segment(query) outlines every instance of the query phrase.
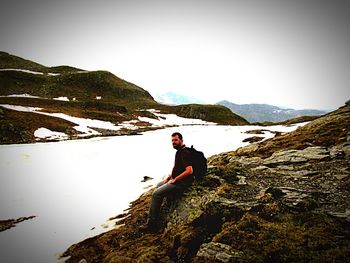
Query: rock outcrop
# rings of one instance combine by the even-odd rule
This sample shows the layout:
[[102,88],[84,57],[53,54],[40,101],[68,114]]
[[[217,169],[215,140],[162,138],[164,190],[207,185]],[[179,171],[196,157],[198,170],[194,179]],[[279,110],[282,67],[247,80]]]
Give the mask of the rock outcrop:
[[16,219],[0,220],[0,232],[7,230],[14,227],[18,224],[24,221],[32,219],[36,217],[37,216],[31,216],[27,217],[21,217]]
[[296,131],[245,147],[233,152],[223,153],[209,158],[208,173],[201,181],[197,181],[180,196],[167,200],[162,207],[162,217],[159,223],[163,231],[157,234],[144,234],[138,229],[146,220],[152,189],[132,203],[124,218],[115,229],[72,246],[63,254],[70,257],[67,262],[116,262],[348,262],[350,255],[349,223],[350,213],[349,201],[350,195],[350,106],[348,102],[345,106],[300,128]]

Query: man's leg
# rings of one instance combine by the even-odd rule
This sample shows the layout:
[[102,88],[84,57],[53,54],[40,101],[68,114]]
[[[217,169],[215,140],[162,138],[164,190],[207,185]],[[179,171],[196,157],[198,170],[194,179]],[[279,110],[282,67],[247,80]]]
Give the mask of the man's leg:
[[150,207],[148,219],[148,223],[149,227],[156,227],[158,224],[157,220],[158,221],[160,210],[160,208],[164,198],[165,197],[169,196],[181,190],[182,188],[181,186],[173,184],[169,184],[167,183],[162,185],[154,191],[152,195],[152,199]]

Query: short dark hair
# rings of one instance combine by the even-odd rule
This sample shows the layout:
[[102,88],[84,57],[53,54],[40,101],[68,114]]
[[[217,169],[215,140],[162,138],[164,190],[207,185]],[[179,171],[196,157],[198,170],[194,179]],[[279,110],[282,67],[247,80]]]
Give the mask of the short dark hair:
[[183,140],[182,134],[178,132],[174,132],[171,136],[173,137],[178,136],[180,140]]

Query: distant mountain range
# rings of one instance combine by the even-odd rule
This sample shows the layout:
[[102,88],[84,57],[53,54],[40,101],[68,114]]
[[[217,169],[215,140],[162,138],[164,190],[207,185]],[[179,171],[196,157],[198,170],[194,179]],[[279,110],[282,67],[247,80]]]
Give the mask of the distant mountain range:
[[169,105],[173,105],[190,104],[204,104],[205,102],[198,99],[194,97],[191,97],[182,95],[172,92],[166,92],[166,93],[155,95],[155,100],[161,103]]
[[231,110],[234,113],[244,118],[250,122],[278,122],[286,120],[303,116],[317,116],[322,115],[328,113],[325,111],[310,109],[301,110],[289,109],[281,108],[276,106],[265,104],[241,104],[243,105],[233,103],[229,101],[224,100],[217,103],[217,104],[225,106]]
[[[288,108],[282,108],[277,106],[265,104],[236,104],[226,100],[224,100],[217,103],[217,105],[222,105],[230,109],[234,113],[242,117],[250,122],[279,122],[299,117],[306,116],[319,116],[328,112],[312,109],[297,110]],[[198,104],[204,104],[205,102],[193,97],[186,96],[172,92],[168,92],[163,94],[157,95],[155,96],[155,100],[162,104],[171,105],[178,105],[195,103]]]

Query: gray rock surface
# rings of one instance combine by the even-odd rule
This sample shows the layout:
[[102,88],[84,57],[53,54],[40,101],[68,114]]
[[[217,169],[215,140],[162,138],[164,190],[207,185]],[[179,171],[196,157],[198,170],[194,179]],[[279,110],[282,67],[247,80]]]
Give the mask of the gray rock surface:
[[202,244],[196,256],[199,259],[203,259],[208,260],[214,262],[221,262],[225,263],[232,262],[237,259],[242,258],[243,254],[241,251],[234,250],[231,246],[222,243],[210,242],[211,243],[206,243]]

